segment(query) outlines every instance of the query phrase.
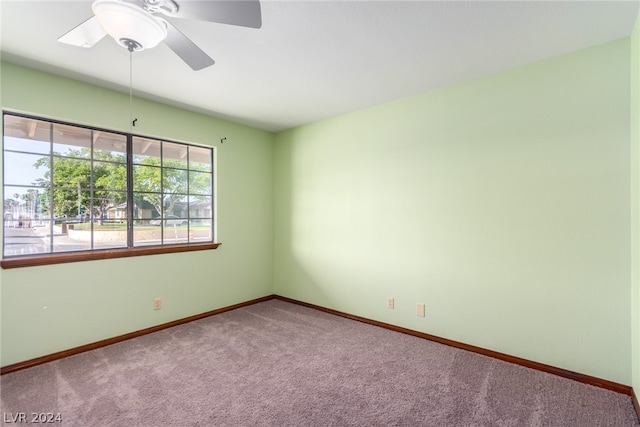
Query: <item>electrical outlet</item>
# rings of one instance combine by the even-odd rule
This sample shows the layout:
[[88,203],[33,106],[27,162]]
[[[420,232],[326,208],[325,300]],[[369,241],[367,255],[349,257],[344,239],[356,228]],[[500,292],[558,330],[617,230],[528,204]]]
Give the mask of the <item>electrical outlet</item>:
[[420,317],[425,317],[425,304],[423,303],[417,303],[416,306],[416,315]]
[[390,309],[394,309],[394,298],[392,297],[388,297],[387,302],[387,308]]
[[160,298],[155,298],[153,302],[153,309],[156,310],[160,310],[162,306],[162,299]]

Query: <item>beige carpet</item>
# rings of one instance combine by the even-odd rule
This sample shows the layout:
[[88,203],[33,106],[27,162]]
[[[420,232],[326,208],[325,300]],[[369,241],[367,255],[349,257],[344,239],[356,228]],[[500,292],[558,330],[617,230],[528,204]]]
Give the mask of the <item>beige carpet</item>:
[[569,427],[610,426],[614,427],[639,426],[630,397],[450,347],[277,300],[271,300],[1,377],[0,391],[3,415],[42,413],[60,414],[63,426],[472,426],[548,426]]

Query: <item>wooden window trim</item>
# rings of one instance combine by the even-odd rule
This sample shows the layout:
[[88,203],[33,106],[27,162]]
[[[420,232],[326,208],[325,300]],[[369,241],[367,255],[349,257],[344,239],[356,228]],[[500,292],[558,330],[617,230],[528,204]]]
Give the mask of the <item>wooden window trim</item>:
[[5,269],[39,266],[77,262],[140,256],[172,253],[176,253],[217,249],[221,243],[195,243],[197,244],[179,245],[173,245],[129,248],[72,253],[64,253],[58,254],[27,257],[19,257],[0,260],[0,268]]

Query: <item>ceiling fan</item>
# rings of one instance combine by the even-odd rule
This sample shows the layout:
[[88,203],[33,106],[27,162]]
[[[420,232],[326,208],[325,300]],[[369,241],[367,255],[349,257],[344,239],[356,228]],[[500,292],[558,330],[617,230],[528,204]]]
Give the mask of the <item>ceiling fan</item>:
[[257,0],[107,0],[95,0],[92,4],[93,16],[60,37],[58,41],[71,45],[90,48],[107,34],[131,52],[152,48],[162,41],[194,70],[199,70],[214,64],[215,61],[165,18],[189,19],[255,28],[260,28],[262,24],[260,2]]

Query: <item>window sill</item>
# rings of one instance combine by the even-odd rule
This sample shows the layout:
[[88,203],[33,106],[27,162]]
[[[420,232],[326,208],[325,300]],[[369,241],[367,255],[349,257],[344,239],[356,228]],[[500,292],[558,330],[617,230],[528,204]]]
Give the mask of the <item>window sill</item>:
[[155,247],[144,247],[128,249],[117,249],[101,251],[58,254],[5,259],[0,261],[0,268],[5,269],[27,267],[48,265],[66,263],[108,259],[150,255],[208,250],[217,249],[221,243],[205,243],[199,244],[178,245]]

